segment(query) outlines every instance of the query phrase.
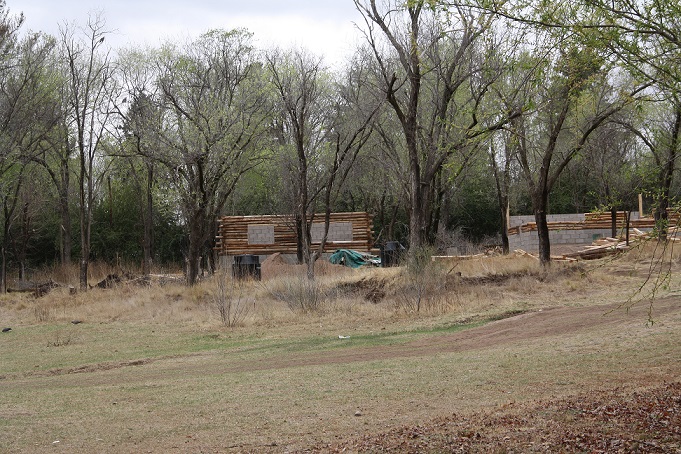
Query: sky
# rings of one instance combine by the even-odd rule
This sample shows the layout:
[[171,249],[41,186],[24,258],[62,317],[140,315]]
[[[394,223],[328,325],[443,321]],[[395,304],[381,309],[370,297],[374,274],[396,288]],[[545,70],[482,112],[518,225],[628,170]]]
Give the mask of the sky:
[[255,42],[260,48],[283,47],[301,47],[324,57],[327,64],[340,64],[362,38],[353,23],[362,24],[361,18],[351,0],[126,0],[7,0],[7,6],[11,14],[24,13],[25,20],[22,30],[40,31],[58,36],[59,26],[65,23],[85,24],[90,13],[103,12],[107,28],[116,32],[107,39],[113,47],[123,47],[129,45],[144,45],[157,46],[167,40],[180,41],[198,36],[204,32],[215,28],[230,29],[242,27],[254,33]]

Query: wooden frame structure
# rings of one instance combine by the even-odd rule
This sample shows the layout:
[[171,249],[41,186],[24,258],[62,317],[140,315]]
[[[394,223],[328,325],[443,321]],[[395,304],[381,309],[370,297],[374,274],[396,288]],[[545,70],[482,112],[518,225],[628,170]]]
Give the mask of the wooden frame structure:
[[[297,239],[294,216],[288,215],[261,215],[259,216],[225,216],[220,218],[219,222],[216,249],[220,255],[267,255],[276,253],[289,254],[297,254]],[[373,245],[373,221],[371,215],[365,212],[352,212],[348,213],[332,213],[330,217],[329,230],[324,252],[333,252],[338,249],[349,249],[365,252],[370,251]],[[324,230],[324,214],[316,214],[311,227],[312,244],[315,248],[319,246]]]

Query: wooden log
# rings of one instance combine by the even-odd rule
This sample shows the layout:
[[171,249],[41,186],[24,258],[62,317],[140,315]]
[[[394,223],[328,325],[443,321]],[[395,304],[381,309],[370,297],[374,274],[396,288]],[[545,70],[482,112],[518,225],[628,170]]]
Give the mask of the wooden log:
[[[224,216],[220,218],[219,223],[215,249],[224,255],[230,255],[250,253],[267,254],[276,252],[289,253],[295,253],[297,249],[297,240],[294,225],[294,217],[290,215],[280,216],[271,215],[267,216]],[[332,213],[330,217],[330,223],[348,222],[352,224],[351,230],[352,241],[338,241],[328,240],[325,246],[325,251],[332,251],[339,248],[348,248],[362,250],[369,250],[373,244],[373,224],[371,216],[364,212],[352,212],[350,213]],[[248,237],[249,225],[273,225],[274,242],[270,244],[251,244]],[[323,224],[324,215],[318,214],[313,217],[313,224]],[[315,248],[319,246],[320,242],[315,240],[312,244]]]

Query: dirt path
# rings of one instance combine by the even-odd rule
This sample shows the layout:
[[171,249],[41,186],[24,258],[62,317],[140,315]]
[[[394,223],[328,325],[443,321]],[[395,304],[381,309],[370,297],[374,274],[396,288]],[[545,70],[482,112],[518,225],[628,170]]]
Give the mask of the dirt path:
[[[639,304],[627,311],[616,304],[612,305],[581,307],[563,307],[547,309],[523,314],[492,322],[480,327],[449,334],[427,336],[420,340],[404,344],[364,348],[350,348],[332,353],[307,353],[296,356],[288,356],[283,359],[273,358],[241,363],[237,371],[264,370],[330,364],[342,364],[346,363],[426,356],[430,356],[440,353],[461,352],[498,346],[525,343],[529,341],[563,336],[610,326],[620,326],[624,324],[642,327],[648,322],[650,306]],[[674,314],[681,314],[681,297],[669,297],[655,301],[653,308],[653,318],[662,321]]]
[[[280,356],[271,356],[255,360],[235,361],[228,365],[218,362],[205,362],[200,359],[211,354],[194,354],[155,358],[148,358],[83,366],[67,369],[51,370],[25,374],[26,379],[39,377],[72,374],[86,374],[114,369],[168,363],[161,373],[166,373],[170,369],[187,373],[196,367],[202,373],[221,373],[275,370],[300,367],[375,361],[402,358],[426,357],[438,354],[481,350],[502,345],[510,346],[540,339],[545,340],[607,327],[627,324],[633,327],[642,327],[648,322],[650,305],[639,304],[628,310],[616,305],[606,305],[582,307],[562,307],[545,309],[514,316],[488,323],[483,326],[447,334],[427,335],[417,341],[386,346],[354,347],[349,343],[347,347],[329,352],[302,352]],[[668,297],[654,301],[652,316],[662,322],[675,314],[681,314],[681,297]],[[141,376],[146,381],[151,378],[147,373]],[[186,360],[190,357],[196,359],[187,364]],[[90,377],[90,381],[98,382],[98,378]],[[102,385],[107,379],[101,378]]]
[[[155,452],[205,452],[244,452],[280,452],[297,450],[331,452],[380,452],[383,446],[398,452],[490,452],[509,445],[509,439],[519,439],[516,452],[554,452],[565,443],[565,414],[599,416],[597,423],[606,426],[613,417],[608,403],[620,398],[621,415],[631,414],[633,407],[641,415],[606,437],[610,444],[624,439],[625,452],[635,452],[636,435],[653,429],[636,425],[659,404],[674,399],[674,406],[658,409],[666,413],[653,423],[663,425],[655,439],[667,442],[657,451],[645,444],[645,452],[673,452],[681,435],[669,432],[667,427],[677,427],[681,417],[681,388],[677,385],[631,399],[630,389],[651,386],[678,379],[681,366],[673,350],[655,375],[635,366],[622,375],[620,371],[603,371],[622,395],[590,394],[588,402],[579,399],[535,406],[536,398],[571,396],[587,388],[597,388],[603,384],[602,375],[596,373],[554,390],[556,377],[515,387],[516,395],[507,391],[515,378],[509,376],[504,390],[486,381],[488,377],[476,375],[475,385],[462,384],[474,397],[458,392],[454,381],[440,383],[439,369],[431,374],[432,394],[418,389],[388,395],[395,398],[387,401],[382,394],[367,400],[362,417],[353,416],[355,385],[348,386],[348,403],[335,401],[333,383],[312,384],[297,395],[300,385],[292,377],[308,374],[313,377],[317,370],[286,371],[309,366],[359,363],[406,358],[425,358],[424,364],[443,353],[480,351],[483,359],[502,348],[560,345],[564,339],[593,336],[625,335],[630,331],[644,337],[649,307],[640,304],[628,312],[613,305],[551,308],[514,316],[461,332],[420,334],[417,341],[370,347],[354,347],[351,338],[345,347],[331,350],[271,351],[256,360],[252,351],[211,350],[187,355],[131,359],[125,362],[100,364],[1,378],[0,386],[18,395],[38,394],[49,404],[62,401],[49,395],[51,389],[82,390],[99,399],[100,407],[88,414],[95,421],[100,414],[118,416],[119,420],[102,418],[92,430],[112,439],[113,452]],[[210,406],[170,403],[165,399],[178,398],[177,388],[191,395],[195,388],[182,388],[182,382],[196,384],[197,395],[207,391],[205,383],[233,382],[236,388],[244,393],[255,387],[249,382],[237,382],[262,374],[237,374],[254,371],[274,371],[285,385],[252,389],[253,395],[244,396],[247,406],[221,398],[207,401]],[[676,332],[681,324],[681,296],[655,300],[653,316],[661,328]],[[596,423],[588,419],[577,419],[570,438],[574,451],[597,452],[618,452],[617,448],[597,450],[602,434],[594,429],[594,438],[582,447],[580,435]],[[71,431],[71,440],[81,439],[82,447],[71,444],[72,452],[92,452],[99,442],[85,439],[83,434]],[[382,374],[368,364],[367,386],[381,387]],[[479,408],[496,409],[518,395],[516,406],[492,415],[476,412]],[[21,407],[6,409],[6,416],[20,412],[41,414],[39,410]],[[202,418],[222,416],[219,427],[230,427],[222,431]],[[488,406],[481,405],[475,394],[478,390],[489,394]],[[275,403],[282,398],[279,391],[290,393],[287,407]],[[165,438],[152,431],[157,427],[170,436]],[[76,401],[89,411],[91,401]],[[459,364],[451,363],[448,372],[458,371]],[[467,407],[452,405],[469,398]],[[521,394],[525,385],[537,392]],[[179,449],[197,441],[196,449]],[[441,418],[461,410],[460,416]],[[253,424],[262,424],[260,431],[253,431]],[[327,427],[328,433],[320,434],[318,428]],[[401,412],[417,400],[420,404]],[[320,391],[320,387],[331,390],[328,395]],[[368,438],[352,438],[366,432]],[[375,395],[363,388],[364,396]],[[267,447],[274,439],[278,444]],[[44,420],[53,423],[50,415]]]

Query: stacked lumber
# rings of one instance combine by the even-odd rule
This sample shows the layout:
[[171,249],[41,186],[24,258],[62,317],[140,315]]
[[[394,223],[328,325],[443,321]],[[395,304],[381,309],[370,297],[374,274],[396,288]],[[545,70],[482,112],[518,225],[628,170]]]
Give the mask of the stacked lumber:
[[[654,233],[650,232],[644,232],[637,228],[630,228],[629,237],[629,244],[622,238],[602,238],[595,241],[590,246],[586,246],[583,250],[578,251],[574,253],[565,254],[563,257],[567,259],[581,259],[585,260],[601,258],[610,255],[616,254],[627,250],[634,244],[653,237]],[[677,237],[678,231],[677,227],[669,228],[668,235],[668,240],[676,242],[681,240]]]
[[619,239],[611,238],[604,238],[595,241],[591,246],[587,246],[582,250],[572,253],[564,254],[562,257],[567,260],[578,259],[586,260],[602,258],[606,256],[616,254],[628,250],[630,246],[624,241],[620,241]]
[[[590,212],[585,214],[585,219],[588,221],[596,221],[594,222],[603,221],[611,222],[611,212]],[[617,222],[624,222],[626,219],[626,211],[616,211],[616,218]]]
[[[297,238],[295,226],[295,218],[290,215],[265,215],[261,216],[225,216],[219,219],[216,249],[220,255],[240,255],[244,254],[267,255],[276,253],[289,254],[295,254],[297,250]],[[352,223],[352,240],[342,241],[326,241],[324,252],[332,252],[338,249],[351,249],[365,252],[371,250],[373,243],[373,225],[372,218],[367,212],[351,212],[347,213],[332,213],[330,217],[330,223]],[[268,244],[257,244],[249,243],[248,230],[249,225],[258,226],[272,226],[274,233],[273,243]],[[314,224],[323,223],[324,214],[317,214],[314,218]],[[318,247],[320,243],[313,240],[313,246]]]
[[[592,212],[584,214],[587,221],[602,222],[611,222],[611,213],[607,212]],[[626,220],[626,211],[618,211],[616,214],[616,218],[618,225],[622,224],[623,225]],[[668,213],[668,218],[671,223],[676,223],[680,218],[681,214],[677,212],[673,211]],[[637,219],[631,219],[630,223],[640,220],[645,223],[654,222],[654,219],[651,215]]]
[[[590,245],[576,252],[559,255],[552,255],[550,259],[558,261],[566,261],[570,262],[580,260],[589,260],[601,258],[623,252],[629,250],[633,244],[649,239],[653,238],[654,232],[644,232],[637,228],[631,228],[630,233],[629,244],[622,238],[600,238],[596,240]],[[681,242],[681,238],[678,236],[681,231],[680,227],[673,227],[668,230],[668,241],[677,242]],[[538,255],[529,253],[523,250],[519,249],[514,251],[518,255],[532,257],[538,260]]]
[[[514,254],[518,256],[529,257],[539,261],[539,257],[538,254],[533,254],[521,249],[514,250]],[[558,261],[567,261],[571,262],[578,260],[575,258],[570,258],[563,255],[551,255],[551,260]]]
[[[548,227],[550,231],[597,229],[608,230],[612,228],[611,213],[586,213],[584,221],[564,221],[548,222]],[[629,224],[629,228],[646,229],[651,229],[655,227],[655,219],[651,217],[644,217],[646,218],[630,219]],[[529,222],[509,229],[509,235],[530,232],[537,230],[536,222]],[[623,230],[626,226],[626,214],[623,210],[616,213],[616,225],[618,230]],[[680,215],[677,213],[670,213],[669,218],[669,222],[673,225],[679,223]]]

